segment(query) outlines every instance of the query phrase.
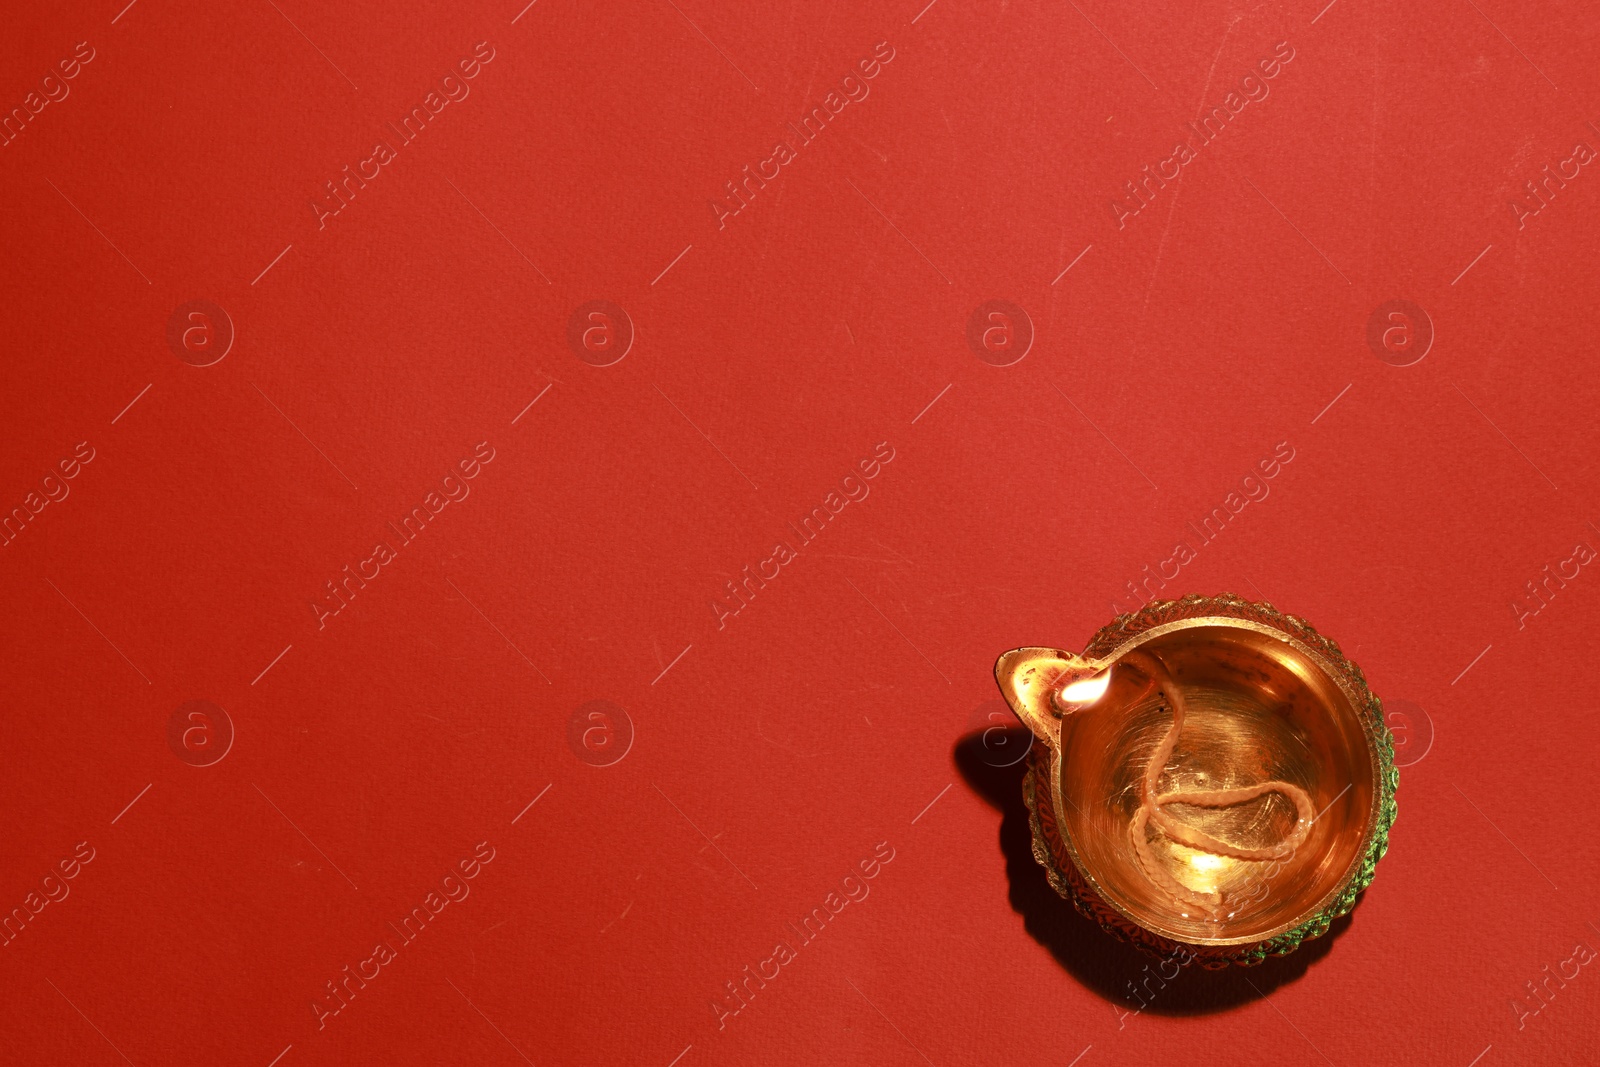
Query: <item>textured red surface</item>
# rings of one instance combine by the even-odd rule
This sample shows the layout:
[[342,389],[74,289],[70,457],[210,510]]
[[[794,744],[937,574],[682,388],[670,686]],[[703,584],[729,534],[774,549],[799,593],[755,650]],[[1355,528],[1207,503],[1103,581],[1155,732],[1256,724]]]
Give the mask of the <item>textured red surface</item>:
[[[0,1060],[21,1064],[849,1063],[1546,1064],[1594,1062],[1600,969],[1580,962],[1600,941],[1593,821],[1593,629],[1600,621],[1596,518],[1596,245],[1600,30],[1584,4],[1460,0],[1412,5],[1015,3],[736,4],[723,0],[405,5],[100,0],[8,10],[0,40],[0,107],[17,108],[0,149],[3,498],[0,671],[5,680],[0,907],[14,916],[0,952]],[[988,768],[973,731],[994,699],[993,658],[1020,643],[1080,647],[1150,567],[1166,596],[1226,590],[1272,601],[1340,641],[1404,718],[1399,821],[1374,887],[1334,936],[1249,974],[1186,973],[1133,1008],[1144,962],[1063,909],[1028,856],[1016,768]],[[1437,337],[1420,363],[1376,354],[1368,318],[1396,298],[1423,308]],[[994,299],[1030,316],[1032,348],[981,360],[967,340],[973,310]],[[623,308],[636,334],[623,359],[589,351],[568,320],[591,300]],[[711,1007],[745,968],[780,968],[736,1015]],[[737,614],[711,607],[746,567],[772,575]],[[1294,457],[1246,502],[1241,480],[1279,449]],[[1224,533],[1204,542],[1188,527],[1239,491]],[[348,601],[312,606],[346,567],[369,576]],[[809,943],[787,925],[856,893]],[[830,501],[842,509],[807,543],[788,525]],[[1114,209],[1145,166],[1177,176]],[[746,165],[775,177],[714,209]],[[430,896],[439,910],[412,941],[397,929]],[[428,525],[409,543],[388,526],[420,506]],[[1209,140],[1187,128],[1217,105],[1228,120]],[[814,141],[789,128],[816,107],[829,117]],[[416,105],[428,122],[409,143],[392,128]]]

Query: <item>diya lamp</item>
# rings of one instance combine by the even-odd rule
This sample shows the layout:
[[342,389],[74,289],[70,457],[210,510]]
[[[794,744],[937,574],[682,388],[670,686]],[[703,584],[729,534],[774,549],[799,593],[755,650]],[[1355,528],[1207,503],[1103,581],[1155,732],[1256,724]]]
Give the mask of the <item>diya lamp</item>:
[[1255,964],[1323,934],[1371,882],[1395,817],[1398,774],[1381,703],[1370,691],[1360,669],[1302,619],[1234,595],[1154,602],[1101,628],[1081,654],[1041,647],[1019,648],[1001,655],[995,669],[1002,695],[1037,739],[1023,784],[1036,858],[1059,893],[1109,932],[1163,957],[1185,953],[1207,968]]

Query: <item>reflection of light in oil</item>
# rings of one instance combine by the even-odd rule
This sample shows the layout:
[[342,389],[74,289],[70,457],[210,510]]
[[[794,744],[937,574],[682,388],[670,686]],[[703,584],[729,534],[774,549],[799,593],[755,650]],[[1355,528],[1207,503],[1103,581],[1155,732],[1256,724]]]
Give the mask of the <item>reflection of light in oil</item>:
[[1095,676],[1070,683],[1062,688],[1059,695],[1062,701],[1072,704],[1089,704],[1099,699],[1107,690],[1110,680],[1110,673],[1108,669]]
[[1200,871],[1209,871],[1221,868],[1224,864],[1224,858],[1219,856],[1205,853],[1197,853],[1189,857],[1188,861],[1191,866]]

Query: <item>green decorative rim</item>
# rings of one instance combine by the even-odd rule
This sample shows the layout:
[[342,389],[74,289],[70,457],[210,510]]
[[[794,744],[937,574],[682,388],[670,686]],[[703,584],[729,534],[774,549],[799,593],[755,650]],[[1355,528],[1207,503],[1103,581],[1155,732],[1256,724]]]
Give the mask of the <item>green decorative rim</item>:
[[1138,611],[1121,615],[1097,633],[1083,652],[1084,657],[1103,657],[1145,631],[1169,622],[1198,617],[1232,617],[1269,625],[1300,641],[1323,659],[1356,708],[1379,763],[1376,818],[1359,865],[1353,865],[1345,887],[1317,913],[1290,930],[1266,940],[1245,944],[1211,945],[1177,941],[1134,924],[1092,890],[1064,842],[1050,799],[1051,753],[1045,745],[1034,745],[1023,782],[1023,797],[1028,809],[1034,858],[1044,868],[1054,890],[1109,933],[1151,955],[1169,958],[1181,952],[1194,955],[1194,961],[1207,969],[1259,965],[1269,956],[1290,954],[1304,942],[1325,934],[1334,920],[1351,912],[1358,896],[1374,881],[1377,862],[1386,854],[1389,831],[1397,815],[1398,770],[1394,763],[1393,738],[1384,720],[1381,700],[1371,691],[1360,668],[1344,656],[1337,644],[1297,616],[1281,613],[1268,602],[1256,603],[1231,594],[1208,597],[1192,594],[1175,601],[1154,601]]

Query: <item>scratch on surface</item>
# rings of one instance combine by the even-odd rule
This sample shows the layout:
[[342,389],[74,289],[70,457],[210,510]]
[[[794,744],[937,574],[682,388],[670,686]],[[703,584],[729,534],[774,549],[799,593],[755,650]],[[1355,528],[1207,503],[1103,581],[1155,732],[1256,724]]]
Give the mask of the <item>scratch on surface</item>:
[[756,733],[767,743],[799,758],[816,758],[817,753],[802,752],[767,736],[762,728],[762,721],[759,713],[755,721]]
[[[1147,286],[1135,339],[1135,348],[1141,336],[1147,315],[1149,301],[1160,269],[1177,204],[1182,192],[1184,175],[1180,167],[1180,173],[1175,183],[1176,187],[1169,207],[1151,276]],[[1242,16],[1236,14],[1229,23],[1214,55],[1205,84],[1202,89],[1196,111],[1197,120],[1203,114],[1207,95],[1214,78],[1214,73],[1227,42]]]
[[613,926],[626,917],[635,902],[630,900],[620,915],[600,930],[600,934],[604,934]]
[[915,565],[914,560],[892,547],[880,541],[875,538],[871,538],[873,543],[893,554],[906,563],[911,565]]

